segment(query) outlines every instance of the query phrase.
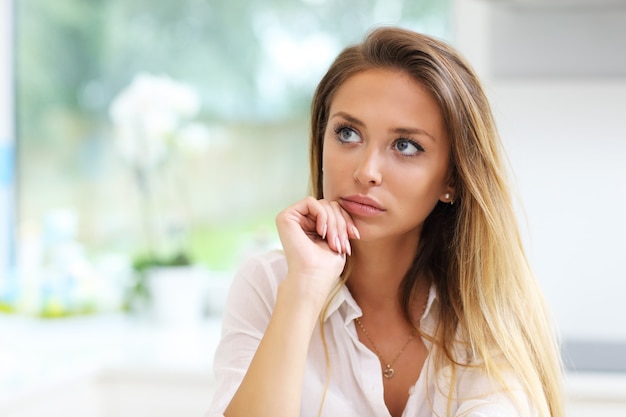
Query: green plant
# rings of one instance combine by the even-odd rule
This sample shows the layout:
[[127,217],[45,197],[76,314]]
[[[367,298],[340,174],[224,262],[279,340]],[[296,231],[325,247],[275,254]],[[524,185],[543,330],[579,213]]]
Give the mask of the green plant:
[[142,308],[141,306],[149,303],[151,298],[148,283],[148,275],[150,270],[154,268],[163,267],[186,266],[192,263],[189,255],[183,252],[180,252],[172,256],[168,257],[155,256],[151,254],[143,254],[136,257],[133,261],[133,280],[125,295],[124,305],[122,306],[124,311],[131,311]]

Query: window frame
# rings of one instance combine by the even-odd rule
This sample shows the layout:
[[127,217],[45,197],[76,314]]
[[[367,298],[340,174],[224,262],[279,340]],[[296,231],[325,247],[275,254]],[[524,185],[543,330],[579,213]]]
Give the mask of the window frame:
[[8,0],[0,3],[0,27],[3,33],[0,37],[0,297],[10,297],[14,294],[16,283],[15,269],[16,257],[16,238],[15,234],[16,214],[16,140],[15,117],[15,59],[14,0]]

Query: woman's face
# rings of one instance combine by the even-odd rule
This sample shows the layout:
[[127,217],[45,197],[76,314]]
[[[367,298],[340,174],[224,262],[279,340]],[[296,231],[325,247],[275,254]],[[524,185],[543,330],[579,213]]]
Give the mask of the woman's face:
[[324,134],[323,161],[323,190],[325,199],[337,201],[353,218],[363,240],[375,240],[385,238],[417,238],[425,219],[439,200],[450,202],[445,193],[454,194],[448,183],[450,144],[445,132],[441,111],[434,99],[422,85],[402,71],[372,69],[352,75],[336,91],[330,106],[328,123]]

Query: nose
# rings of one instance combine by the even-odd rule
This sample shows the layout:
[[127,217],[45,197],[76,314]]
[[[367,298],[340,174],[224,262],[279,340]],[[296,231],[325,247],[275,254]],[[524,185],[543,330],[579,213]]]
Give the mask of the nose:
[[377,150],[370,146],[364,148],[361,154],[359,157],[353,173],[353,177],[356,182],[366,185],[380,185],[382,182],[382,163],[381,156],[379,156]]

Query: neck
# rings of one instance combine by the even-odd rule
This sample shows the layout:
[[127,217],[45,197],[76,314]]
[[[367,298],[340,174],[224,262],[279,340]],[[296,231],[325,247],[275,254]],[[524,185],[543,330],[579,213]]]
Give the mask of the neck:
[[390,242],[369,242],[359,241],[353,242],[352,269],[347,285],[358,304],[365,310],[373,312],[387,313],[391,312],[402,313],[398,294],[401,283],[413,262],[418,246],[419,240],[414,237]]

